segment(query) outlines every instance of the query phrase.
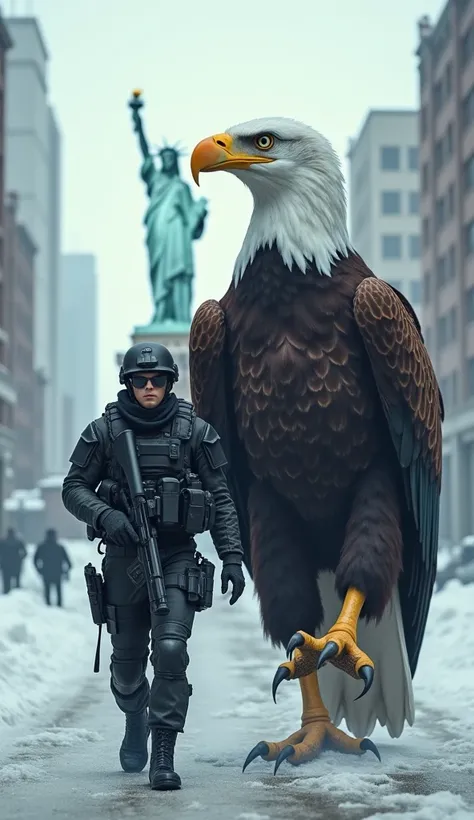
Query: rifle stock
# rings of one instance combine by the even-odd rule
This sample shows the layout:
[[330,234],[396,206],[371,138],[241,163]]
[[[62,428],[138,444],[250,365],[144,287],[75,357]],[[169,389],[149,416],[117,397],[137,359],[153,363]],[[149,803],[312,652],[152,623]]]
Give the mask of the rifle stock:
[[127,429],[118,434],[113,443],[116,458],[123,470],[128,484],[133,508],[135,525],[138,531],[139,543],[139,554],[144,570],[150,602],[150,608],[153,614],[164,615],[169,613],[166,595],[163,572],[160,558],[158,541],[155,528],[151,527],[147,511],[147,504],[137,458],[134,435],[131,429]]

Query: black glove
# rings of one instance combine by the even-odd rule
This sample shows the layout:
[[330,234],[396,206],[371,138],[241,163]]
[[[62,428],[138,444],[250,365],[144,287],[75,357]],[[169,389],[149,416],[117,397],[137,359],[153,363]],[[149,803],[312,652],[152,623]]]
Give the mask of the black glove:
[[245,580],[242,569],[242,563],[240,557],[229,554],[223,558],[223,566],[221,574],[222,594],[226,593],[228,589],[229,581],[232,585],[232,593],[230,601],[230,605],[234,605],[241,596],[245,587]]
[[126,547],[133,543],[137,543],[139,539],[135,531],[127,517],[124,513],[118,510],[109,510],[99,516],[99,529],[104,530],[107,537],[116,545]]

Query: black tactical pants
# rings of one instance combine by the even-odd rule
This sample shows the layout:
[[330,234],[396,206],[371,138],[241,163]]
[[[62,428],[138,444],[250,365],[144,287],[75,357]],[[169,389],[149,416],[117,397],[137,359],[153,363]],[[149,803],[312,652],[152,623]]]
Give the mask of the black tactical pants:
[[5,567],[2,571],[3,587],[3,591],[6,595],[14,587],[12,586],[19,587],[20,583],[19,573],[15,570],[10,569],[10,567]]
[[62,607],[62,582],[60,578],[51,578],[43,576],[44,594],[45,602],[49,607],[51,604],[51,591],[54,586],[56,597],[56,602],[58,607]]
[[[119,708],[126,713],[138,713],[149,706],[149,728],[165,728],[183,732],[189,701],[189,687],[186,675],[188,663],[187,642],[191,635],[196,607],[187,600],[186,592],[175,586],[167,586],[167,600],[170,612],[165,616],[151,615],[146,584],[138,589],[127,574],[127,569],[136,560],[137,554],[135,547],[125,548],[108,545],[102,566],[108,615],[115,619],[117,634],[110,635],[113,649],[111,659],[111,689]],[[195,565],[193,544],[188,547],[177,547],[159,550],[166,583],[171,582],[188,567]],[[150,691],[146,673],[151,629],[151,659],[154,675]]]

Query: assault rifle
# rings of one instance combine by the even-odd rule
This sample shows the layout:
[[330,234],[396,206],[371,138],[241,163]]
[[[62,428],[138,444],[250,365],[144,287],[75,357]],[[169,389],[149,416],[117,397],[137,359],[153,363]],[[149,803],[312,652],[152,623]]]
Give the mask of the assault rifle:
[[156,529],[150,525],[148,514],[148,507],[140,472],[136,449],[134,434],[129,428],[119,433],[114,440],[113,445],[115,457],[123,470],[128,484],[134,516],[134,525],[139,538],[138,555],[143,568],[147,585],[151,611],[153,614],[164,615],[169,613]]

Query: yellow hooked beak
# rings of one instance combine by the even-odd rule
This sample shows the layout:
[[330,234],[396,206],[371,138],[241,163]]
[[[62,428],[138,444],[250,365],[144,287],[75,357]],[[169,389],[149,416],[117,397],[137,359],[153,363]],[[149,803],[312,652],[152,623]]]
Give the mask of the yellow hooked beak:
[[197,144],[193,151],[190,162],[193,179],[199,186],[199,173],[220,170],[234,170],[248,167],[253,164],[260,163],[268,163],[274,160],[269,157],[233,152],[233,139],[229,134],[223,133],[206,138]]

